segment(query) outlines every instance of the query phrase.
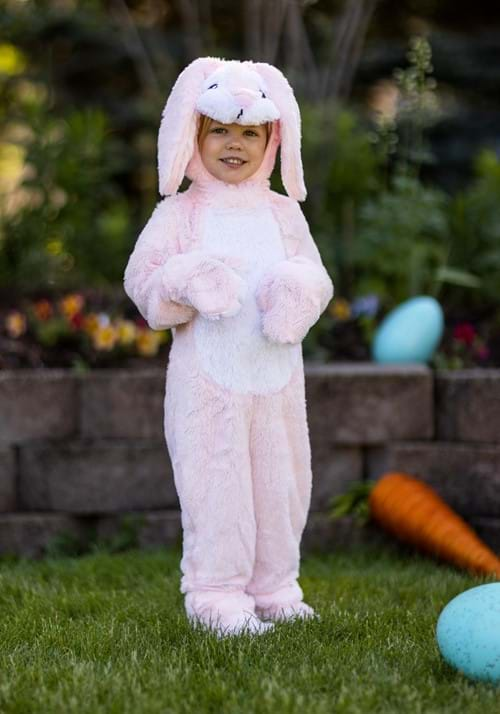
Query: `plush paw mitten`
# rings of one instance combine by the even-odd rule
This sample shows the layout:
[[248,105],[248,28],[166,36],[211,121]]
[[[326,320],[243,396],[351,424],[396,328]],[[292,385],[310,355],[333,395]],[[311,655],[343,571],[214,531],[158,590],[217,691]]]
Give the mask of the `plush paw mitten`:
[[162,280],[162,298],[193,307],[205,318],[215,320],[225,317],[232,317],[240,311],[247,289],[246,283],[236,271],[238,263],[234,258],[222,256],[220,257],[212,256],[202,251],[193,251],[188,253],[174,255],[168,260],[163,269]]
[[262,332],[272,342],[297,344],[302,341],[311,327],[318,319],[321,313],[323,297],[330,284],[325,280],[324,271],[307,258],[299,255],[279,263],[262,279],[257,292],[257,304],[262,314]]

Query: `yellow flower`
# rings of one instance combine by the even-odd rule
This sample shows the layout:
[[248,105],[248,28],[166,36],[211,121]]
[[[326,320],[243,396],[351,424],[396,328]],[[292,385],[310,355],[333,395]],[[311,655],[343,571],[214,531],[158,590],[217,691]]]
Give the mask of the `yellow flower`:
[[27,328],[27,323],[26,319],[24,315],[18,311],[11,311],[7,316],[5,322],[6,330],[10,337],[17,338],[24,334]]
[[118,333],[118,337],[119,343],[123,345],[127,345],[131,344],[135,341],[136,337],[137,329],[135,324],[129,320],[121,319],[117,321],[116,326]]
[[7,193],[16,189],[21,180],[25,166],[24,162],[25,156],[25,150],[21,147],[9,142],[0,142],[0,178],[1,176],[0,187],[3,192]]
[[350,306],[348,301],[342,298],[338,298],[333,300],[329,308],[329,314],[336,319],[340,321],[344,321],[350,318],[351,314]]
[[159,346],[161,339],[159,334],[155,331],[147,329],[141,329],[137,331],[136,340],[136,346],[139,354],[143,356],[155,356],[158,352]]
[[113,349],[118,339],[118,332],[112,324],[105,326],[98,326],[92,336],[94,346],[97,350],[110,351]]
[[14,45],[7,43],[2,43],[0,46],[0,74],[11,76],[22,73],[26,66],[26,61],[22,52]]
[[63,242],[58,239],[52,239],[46,243],[46,252],[51,255],[58,256],[63,252]]
[[82,295],[74,293],[68,295],[60,301],[60,308],[64,315],[70,320],[73,316],[81,311],[84,305],[85,301]]
[[83,330],[92,337],[99,327],[99,323],[98,316],[94,313],[89,313],[84,317],[83,324]]

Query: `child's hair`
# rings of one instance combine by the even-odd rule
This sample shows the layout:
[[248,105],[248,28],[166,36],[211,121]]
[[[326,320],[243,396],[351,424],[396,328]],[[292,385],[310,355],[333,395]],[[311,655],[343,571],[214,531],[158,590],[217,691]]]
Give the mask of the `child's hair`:
[[[200,147],[208,132],[210,125],[213,120],[209,117],[200,113],[199,117],[198,130],[198,135],[197,140]],[[264,125],[266,132],[266,147],[272,130],[272,122],[266,122]]]

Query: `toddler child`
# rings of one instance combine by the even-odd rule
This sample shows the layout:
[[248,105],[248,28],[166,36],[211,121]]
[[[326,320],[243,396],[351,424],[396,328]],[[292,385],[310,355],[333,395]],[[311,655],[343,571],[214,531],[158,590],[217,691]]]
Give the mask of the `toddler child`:
[[[291,88],[281,72],[269,64],[198,58],[181,73],[166,103],[159,132],[158,153],[160,193],[164,195],[138,239],[125,271],[124,288],[152,329],[172,329],[173,337],[166,377],[165,436],[181,508],[183,543],[181,590],[188,618],[215,631],[218,636],[269,631],[273,621],[315,616],[299,585],[300,542],[310,504],[311,460],[306,411],[301,341],[333,297],[333,287],[297,201],[305,198],[300,148],[300,113]],[[268,183],[279,145],[281,153],[281,176],[288,197],[271,191]],[[177,192],[185,174],[192,182],[185,192]]]

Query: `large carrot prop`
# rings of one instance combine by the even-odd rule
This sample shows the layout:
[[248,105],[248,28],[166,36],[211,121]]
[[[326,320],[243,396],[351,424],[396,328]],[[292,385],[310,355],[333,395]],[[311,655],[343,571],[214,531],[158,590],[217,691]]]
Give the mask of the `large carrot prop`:
[[363,483],[349,495],[337,499],[337,504],[332,514],[335,517],[354,510],[366,514],[366,496],[368,496],[368,515],[386,530],[398,538],[428,553],[474,573],[491,574],[500,577],[500,560],[480,539],[468,524],[443,501],[432,488],[418,479],[407,474],[398,472],[392,472],[386,474],[373,485]]

